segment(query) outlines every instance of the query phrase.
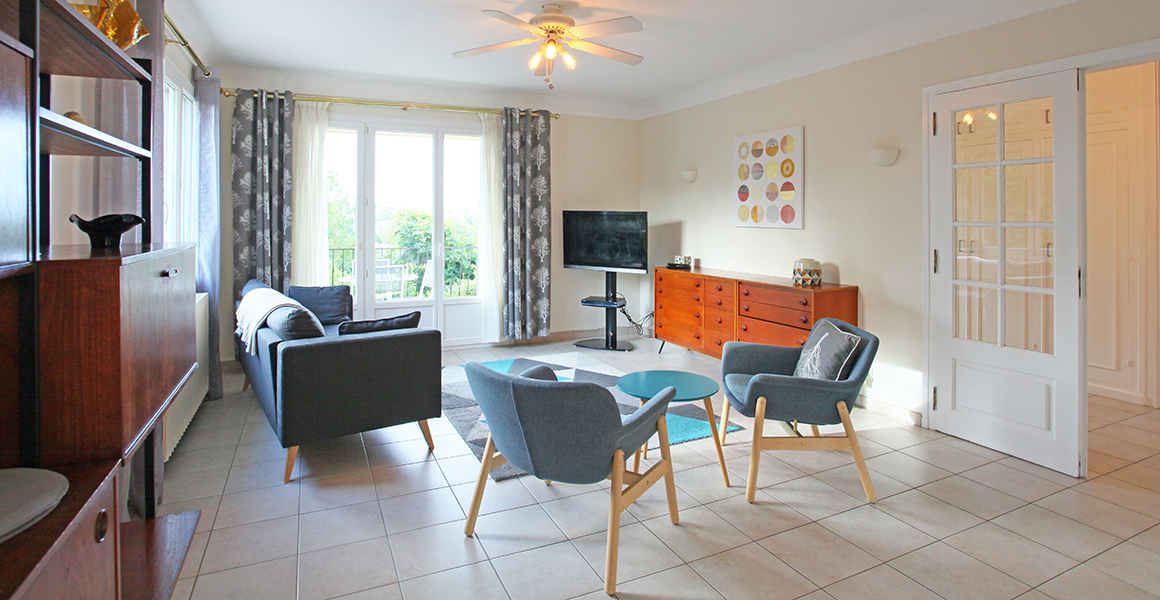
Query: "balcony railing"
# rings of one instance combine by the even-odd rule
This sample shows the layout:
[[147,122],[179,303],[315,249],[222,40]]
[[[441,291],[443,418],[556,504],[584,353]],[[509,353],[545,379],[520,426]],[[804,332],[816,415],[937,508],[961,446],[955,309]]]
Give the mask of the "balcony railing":
[[[429,249],[419,249],[403,247],[375,247],[375,300],[384,300],[404,298],[431,298],[434,275],[427,271],[433,268]],[[444,297],[471,297],[476,295],[476,246],[445,246],[447,256],[460,259],[452,262],[455,268],[446,268],[444,286]],[[354,294],[358,282],[355,276],[355,248],[330,248],[329,253],[331,285],[350,285]]]

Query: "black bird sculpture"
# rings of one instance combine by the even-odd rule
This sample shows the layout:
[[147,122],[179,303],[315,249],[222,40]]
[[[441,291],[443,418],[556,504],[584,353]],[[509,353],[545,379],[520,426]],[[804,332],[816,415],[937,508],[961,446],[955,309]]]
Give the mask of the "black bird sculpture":
[[100,216],[90,221],[86,221],[75,214],[69,216],[69,222],[76,224],[78,228],[89,236],[92,248],[118,248],[121,243],[122,234],[137,225],[143,224],[147,221],[141,216],[130,214],[112,214]]

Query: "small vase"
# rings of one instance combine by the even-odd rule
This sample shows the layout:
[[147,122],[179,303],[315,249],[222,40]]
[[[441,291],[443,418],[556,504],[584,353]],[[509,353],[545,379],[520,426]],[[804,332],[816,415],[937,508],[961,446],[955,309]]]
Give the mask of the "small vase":
[[822,280],[821,262],[808,258],[804,258],[796,261],[794,265],[793,276],[795,285],[808,286],[816,286],[821,284]]

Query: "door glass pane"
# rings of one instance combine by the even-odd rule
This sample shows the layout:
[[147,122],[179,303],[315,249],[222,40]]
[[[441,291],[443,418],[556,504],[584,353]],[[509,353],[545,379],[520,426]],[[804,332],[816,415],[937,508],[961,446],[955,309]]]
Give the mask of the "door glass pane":
[[998,283],[997,273],[998,269],[998,227],[956,227],[956,255],[955,278],[959,280],[978,281],[993,283]]
[[358,135],[355,129],[328,129],[324,155],[325,190],[328,213],[328,249],[330,285],[349,285],[356,299],[356,289],[358,282],[354,275],[359,260],[356,254],[358,174]]
[[1052,163],[1040,163],[1036,164],[1004,166],[1004,219],[1009,222],[1054,222],[1054,196],[1053,179],[1054,171]]
[[998,222],[998,201],[997,167],[975,167],[955,170],[956,187],[955,194],[955,219],[959,222]]
[[1007,228],[1005,232],[1005,284],[1047,288],[1054,288],[1054,230],[1049,228]]
[[[477,278],[481,176],[480,178],[480,138],[476,136],[460,136],[446,135],[444,139],[444,162],[443,195],[444,217],[444,297],[473,297],[477,295]],[[424,272],[422,286],[428,289],[434,280],[434,273]]]
[[1027,292],[1006,291],[1004,310],[1005,329],[1004,342],[1005,346],[1050,354],[1054,353],[1053,339],[1054,305],[1052,295]]
[[375,180],[374,269],[375,301],[422,297],[430,298],[433,291],[429,287],[420,289],[427,266],[432,257],[434,178],[434,137],[431,133],[375,132]]
[[1051,119],[1051,111],[1053,104],[1053,98],[1047,97],[1020,102],[1005,104],[1003,108],[1004,126],[1004,159],[1010,160],[1053,156],[1053,129]]
[[960,164],[995,161],[998,157],[997,152],[997,106],[991,106],[976,109],[955,111],[955,163]]
[[999,291],[995,289],[963,285],[956,285],[956,328],[955,337],[993,344],[998,344],[998,299]]

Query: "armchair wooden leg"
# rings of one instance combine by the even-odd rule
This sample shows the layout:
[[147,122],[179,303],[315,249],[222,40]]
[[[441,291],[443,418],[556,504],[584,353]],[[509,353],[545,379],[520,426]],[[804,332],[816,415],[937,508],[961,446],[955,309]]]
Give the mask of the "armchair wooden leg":
[[420,428],[428,446],[430,451],[433,452],[435,448],[432,435],[428,424],[426,420],[417,421]]
[[242,392],[244,392],[249,388],[250,384],[248,377],[244,377],[244,381],[242,389]]
[[667,422],[663,414],[658,420],[658,433],[660,440],[660,450],[663,460],[669,465],[668,470],[664,476],[665,480],[666,492],[671,523],[676,524],[679,522],[679,516],[675,492],[675,480],[672,468],[670,445],[668,441]]
[[[609,523],[607,537],[605,578],[605,592],[610,596],[615,594],[620,522],[620,512],[625,507],[621,505],[622,500],[625,465],[625,459],[623,450],[618,449],[613,458],[613,470],[611,476],[611,498],[609,512]],[[667,449],[667,444],[661,447]]]
[[865,493],[869,503],[875,503],[877,499],[863,455],[845,402],[838,401],[837,408],[857,466]]
[[480,508],[483,494],[490,471],[508,462],[503,456],[495,452],[495,445],[490,433],[483,452],[480,470],[473,495],[464,530],[465,535],[472,536]]
[[818,425],[814,424],[811,424],[811,426],[812,432],[814,437],[821,437],[820,431]]
[[[726,487],[730,487],[730,482],[724,459],[722,447],[722,436],[719,436],[718,430],[715,424],[714,413],[710,397],[703,400],[705,408],[706,415],[719,459],[719,463],[723,476]],[[729,401],[726,400],[726,406]]]
[[763,428],[767,403],[766,398],[763,396],[758,398],[754,418],[752,448],[746,490],[746,499],[748,503],[753,503],[755,499],[756,484],[762,447]]
[[731,408],[731,404],[728,398],[724,398],[721,419],[719,430],[719,437],[722,447],[726,442],[726,435],[728,432],[728,421]]
[[287,449],[286,461],[284,477],[284,483],[288,483],[291,479],[291,476],[298,452],[299,446],[294,446]]

